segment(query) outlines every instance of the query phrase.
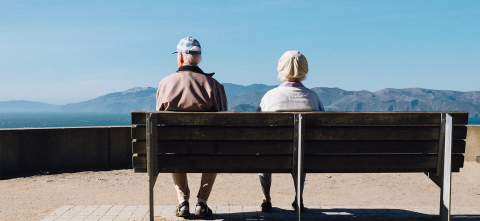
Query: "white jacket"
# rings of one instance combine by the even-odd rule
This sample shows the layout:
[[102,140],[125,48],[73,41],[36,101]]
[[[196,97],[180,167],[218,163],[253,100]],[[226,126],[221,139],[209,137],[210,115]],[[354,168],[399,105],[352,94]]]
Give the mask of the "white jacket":
[[313,91],[303,86],[302,82],[285,82],[278,87],[271,90],[266,93],[262,99],[260,104],[257,110],[260,111],[324,111],[323,106],[320,101],[317,94]]

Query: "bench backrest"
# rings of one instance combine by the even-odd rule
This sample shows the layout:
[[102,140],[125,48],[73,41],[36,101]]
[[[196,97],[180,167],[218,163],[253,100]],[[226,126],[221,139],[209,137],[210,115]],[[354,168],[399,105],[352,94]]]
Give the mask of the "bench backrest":
[[[442,112],[263,112],[168,112],[134,111],[132,115],[132,132],[133,166],[136,172],[147,172],[147,115],[151,114],[156,119],[154,139],[158,141],[158,173],[187,172],[250,173],[262,172],[291,173],[296,159],[294,155],[296,150],[298,137],[302,137],[303,147],[303,168],[305,173],[351,172],[373,173],[380,172],[437,172],[438,158],[442,128]],[[463,157],[468,119],[468,112],[449,112],[453,119],[452,142],[452,172],[458,171],[463,165]],[[295,118],[301,114],[300,122]]]

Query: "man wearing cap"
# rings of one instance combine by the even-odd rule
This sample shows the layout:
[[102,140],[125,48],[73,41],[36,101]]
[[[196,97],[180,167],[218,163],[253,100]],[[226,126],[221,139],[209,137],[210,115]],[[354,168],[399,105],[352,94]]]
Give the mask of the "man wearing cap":
[[[177,53],[178,70],[174,73],[161,80],[158,87],[156,98],[156,111],[202,111],[206,112],[227,111],[227,99],[223,85],[213,78],[214,73],[204,73],[198,66],[202,59],[200,43],[195,39],[191,37],[187,37],[180,40],[174,53]],[[195,215],[201,217],[208,217],[212,216],[212,211],[206,204],[216,177],[217,173],[202,173],[201,184],[197,197],[198,198],[195,210]],[[176,212],[176,216],[185,217],[190,216],[189,205],[190,192],[186,173],[173,173],[172,175],[179,202]]]

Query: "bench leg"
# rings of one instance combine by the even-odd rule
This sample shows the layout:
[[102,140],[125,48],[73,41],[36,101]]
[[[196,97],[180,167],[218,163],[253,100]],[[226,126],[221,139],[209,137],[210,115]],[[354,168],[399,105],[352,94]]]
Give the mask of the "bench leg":
[[445,221],[450,221],[451,209],[451,167],[452,145],[452,117],[448,114],[442,114],[442,124],[445,124],[445,128],[443,158],[443,165],[440,165],[443,167],[441,175],[441,181],[442,185],[441,188],[440,211],[440,220]]
[[150,217],[150,221],[154,221],[154,188],[155,182],[158,176],[149,176],[149,207]]
[[449,114],[443,113],[442,116],[442,123],[440,133],[439,147],[438,154],[437,173],[424,173],[441,189],[440,198],[440,220],[445,221],[450,221],[451,211],[451,167],[452,145],[452,118]]
[[302,199],[301,192],[303,172],[303,167],[304,149],[303,151],[304,143],[304,126],[303,119],[301,114],[295,114],[294,123],[294,130],[293,153],[293,169],[292,174],[294,178],[296,192],[296,196],[297,208],[296,208],[298,220],[301,220],[301,209],[300,211]]
[[150,221],[154,221],[154,188],[153,190],[158,174],[158,150],[157,127],[157,119],[156,115],[151,113],[147,113],[146,132],[147,154],[147,171],[149,178],[149,203]]

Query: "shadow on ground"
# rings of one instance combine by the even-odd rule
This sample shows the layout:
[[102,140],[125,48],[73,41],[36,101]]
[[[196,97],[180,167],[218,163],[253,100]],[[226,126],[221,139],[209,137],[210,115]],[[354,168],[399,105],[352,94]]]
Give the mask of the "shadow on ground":
[[117,170],[130,169],[134,170],[133,169],[130,164],[130,166],[119,166],[97,167],[87,167],[68,169],[61,169],[41,170],[31,171],[20,173],[4,174],[0,174],[0,180],[5,180],[23,177],[28,177],[42,175],[50,175],[66,173],[75,173],[89,171],[93,172],[108,171]]
[[[438,213],[432,214],[435,211],[426,211],[426,213],[412,211],[399,209],[353,209],[343,208],[321,209],[309,209],[307,208],[305,213],[302,213],[302,220],[381,220],[414,220],[436,221],[440,219]],[[296,220],[296,214],[293,210],[289,210],[277,208],[273,208],[272,213],[252,212],[244,212],[216,213],[211,219],[204,219],[198,218],[193,215],[183,219],[188,220],[248,220],[252,221],[261,220]],[[452,215],[451,220],[459,221],[466,220],[471,221],[476,220],[480,220],[480,214],[475,215],[469,214],[464,215]],[[155,217],[155,221],[172,220],[167,218]],[[182,220],[182,218],[177,219]]]

